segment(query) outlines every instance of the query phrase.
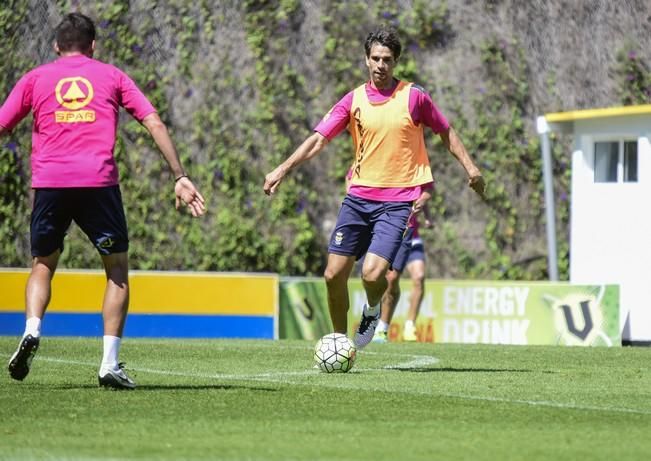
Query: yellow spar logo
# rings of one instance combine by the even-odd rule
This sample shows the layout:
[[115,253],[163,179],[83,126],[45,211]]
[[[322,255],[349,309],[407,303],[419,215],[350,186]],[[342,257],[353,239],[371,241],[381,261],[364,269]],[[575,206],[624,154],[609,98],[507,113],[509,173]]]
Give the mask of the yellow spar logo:
[[55,112],[55,120],[59,123],[90,122],[95,122],[95,110],[80,110],[89,104],[92,100],[94,96],[94,92],[92,84],[85,78],[79,77],[69,77],[61,79],[57,84],[55,90],[55,95],[58,102],[61,106],[69,110],[65,111],[63,110]]

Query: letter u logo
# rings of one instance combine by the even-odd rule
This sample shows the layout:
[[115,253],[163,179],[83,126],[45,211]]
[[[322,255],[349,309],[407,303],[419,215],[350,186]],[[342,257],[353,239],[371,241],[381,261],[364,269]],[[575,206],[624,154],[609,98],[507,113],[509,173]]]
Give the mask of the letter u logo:
[[581,312],[584,319],[584,325],[581,330],[577,329],[572,310],[569,305],[565,304],[560,306],[563,311],[568,331],[583,341],[584,342],[593,328],[593,322],[590,310],[589,301],[581,301],[580,303]]

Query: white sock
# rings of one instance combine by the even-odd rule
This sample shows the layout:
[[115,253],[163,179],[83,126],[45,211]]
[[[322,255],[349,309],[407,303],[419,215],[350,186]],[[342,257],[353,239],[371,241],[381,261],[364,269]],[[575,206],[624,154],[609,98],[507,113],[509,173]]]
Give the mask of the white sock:
[[367,303],[364,308],[364,312],[366,315],[370,315],[374,316],[375,315],[379,312],[380,308],[380,304],[379,301],[376,305],[372,306],[371,306]]
[[377,326],[375,331],[378,331],[387,332],[388,328],[388,324],[384,322],[384,321],[380,319]]
[[412,329],[414,328],[414,322],[411,320],[406,320],[404,326],[405,330]]
[[26,325],[24,333],[23,338],[28,335],[32,335],[33,337],[37,338],[41,336],[41,319],[37,317],[31,317],[26,320]]
[[108,368],[113,370],[117,370],[118,366],[118,358],[121,341],[120,337],[105,335],[103,338],[103,357],[102,361],[101,368]]

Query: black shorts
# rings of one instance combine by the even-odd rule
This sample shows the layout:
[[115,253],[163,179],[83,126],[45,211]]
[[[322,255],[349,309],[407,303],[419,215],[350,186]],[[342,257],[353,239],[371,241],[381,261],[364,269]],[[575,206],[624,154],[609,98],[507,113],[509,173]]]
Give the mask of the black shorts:
[[76,223],[88,237],[100,254],[106,255],[128,251],[128,234],[126,220],[119,185],[105,187],[87,188],[41,188],[35,189],[34,202],[31,219],[31,256],[47,256],[58,250],[63,250],[63,241],[72,220]]

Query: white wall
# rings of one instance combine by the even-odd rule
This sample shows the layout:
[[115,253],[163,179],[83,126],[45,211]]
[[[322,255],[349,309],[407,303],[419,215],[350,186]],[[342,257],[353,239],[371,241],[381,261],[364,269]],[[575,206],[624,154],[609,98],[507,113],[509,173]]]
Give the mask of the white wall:
[[[649,142],[651,135],[651,116],[629,116],[575,122],[575,144],[572,156],[572,180],[570,281],[576,283],[618,283],[621,288],[620,328],[623,332],[623,339],[638,341],[651,341],[651,146]],[[621,139],[638,139],[638,183],[595,183],[593,167],[594,141],[613,141]]]

